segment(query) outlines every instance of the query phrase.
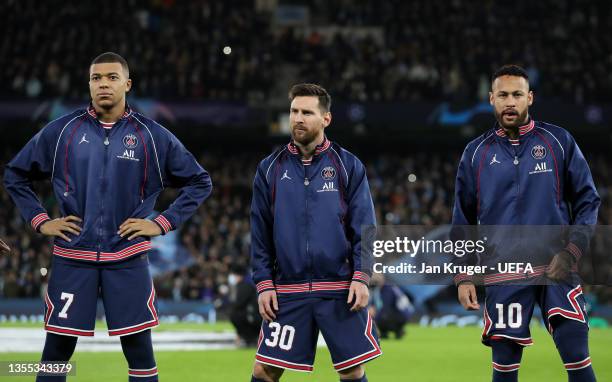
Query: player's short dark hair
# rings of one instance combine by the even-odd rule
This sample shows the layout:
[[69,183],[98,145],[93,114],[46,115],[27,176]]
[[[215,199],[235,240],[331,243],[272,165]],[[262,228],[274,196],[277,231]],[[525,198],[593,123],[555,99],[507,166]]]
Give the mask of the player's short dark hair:
[[120,63],[127,76],[129,77],[129,67],[127,61],[123,57],[116,53],[112,52],[104,52],[93,59],[90,65],[98,64],[103,63]]
[[507,64],[509,65],[504,65],[495,71],[492,76],[491,80],[491,84],[499,77],[507,75],[512,76],[522,77],[526,79],[529,84],[529,77],[525,69],[518,65],[512,64]]
[[292,101],[295,97],[302,96],[313,96],[318,97],[320,110],[323,112],[329,112],[331,107],[331,97],[327,91],[322,87],[320,85],[308,83],[300,83],[302,84],[297,84],[292,87],[289,92],[289,100]]

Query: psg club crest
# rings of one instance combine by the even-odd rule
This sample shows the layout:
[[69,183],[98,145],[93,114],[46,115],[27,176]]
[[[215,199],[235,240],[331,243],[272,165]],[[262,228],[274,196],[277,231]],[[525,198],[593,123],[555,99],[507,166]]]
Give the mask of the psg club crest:
[[324,181],[329,181],[334,179],[336,175],[336,171],[333,167],[329,166],[327,166],[321,171],[321,175]]
[[537,160],[540,160],[545,158],[546,156],[546,150],[544,146],[540,145],[536,145],[532,148],[531,153],[533,158]]
[[135,148],[138,144],[138,140],[136,136],[132,134],[127,134],[123,139],[123,143],[126,148],[131,149]]

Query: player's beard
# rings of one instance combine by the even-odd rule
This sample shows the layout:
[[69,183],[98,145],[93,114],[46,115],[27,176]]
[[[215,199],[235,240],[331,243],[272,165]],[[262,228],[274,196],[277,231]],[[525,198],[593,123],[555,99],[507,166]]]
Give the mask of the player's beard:
[[504,122],[504,115],[505,111],[500,112],[502,113],[495,112],[497,121],[498,121],[499,125],[505,129],[515,129],[526,124],[528,119],[528,108],[524,108],[526,109],[522,112],[516,112],[516,117],[513,122]]
[[292,136],[293,140],[304,146],[308,146],[310,144],[317,138],[318,132],[319,131],[313,130],[302,130],[301,135],[300,133],[296,134],[295,131],[296,133],[297,126],[292,127]]

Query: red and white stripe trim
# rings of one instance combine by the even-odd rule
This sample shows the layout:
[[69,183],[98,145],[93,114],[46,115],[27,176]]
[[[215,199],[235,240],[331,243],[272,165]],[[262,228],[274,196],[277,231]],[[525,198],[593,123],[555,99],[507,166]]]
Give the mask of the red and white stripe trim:
[[492,326],[492,321],[489,316],[488,313],[486,306],[486,300],[485,300],[483,316],[483,324],[484,322],[482,336],[483,340],[486,339]]
[[[533,130],[535,126],[535,121],[531,120],[528,124],[521,126],[518,129],[519,133],[519,137],[526,134]],[[495,131],[497,135],[502,137],[506,137],[507,135],[504,129],[500,128]]]
[[[97,113],[92,105],[90,105],[87,110],[87,113],[91,116],[96,119],[98,119]],[[125,118],[129,116],[131,114],[131,110],[129,106],[127,105],[126,104],[125,110],[121,118]],[[110,124],[108,123],[107,123],[100,121],[101,124]],[[111,128],[113,123],[114,125],[114,123],[115,122],[111,123]]]
[[373,324],[372,319],[368,312],[368,319],[366,327],[364,334],[373,347],[373,350],[367,352],[347,360],[340,362],[334,364],[334,368],[338,371],[341,371],[352,367],[369,361],[381,355],[382,355],[382,351],[372,332],[373,328]]
[[[99,262],[106,262],[122,260],[140,253],[146,252],[152,249],[152,245],[150,241],[144,241],[125,248],[117,252],[101,252],[99,258]],[[96,251],[92,251],[73,249],[64,248],[54,244],[53,250],[53,254],[62,257],[79,260],[90,261],[98,261],[98,254]]]
[[149,321],[135,325],[127,327],[115,329],[109,329],[108,332],[109,336],[120,336],[137,333],[159,325],[159,321],[157,312],[154,304],[155,298],[155,289],[152,283],[151,286],[151,292],[146,304],[149,311],[153,319]]
[[460,285],[458,284],[464,281],[472,281],[473,279],[473,277],[467,274],[463,273],[462,273],[454,276],[453,280],[454,280],[455,285]]
[[164,231],[164,233],[167,233],[173,229],[172,226],[172,224],[161,214],[154,218],[154,221],[158,223],[162,228]]
[[339,281],[335,282],[329,281],[324,281],[308,283],[294,284],[288,284],[276,285],[276,292],[280,294],[300,293],[307,292],[332,291],[342,291],[350,288],[351,279],[346,281]]
[[533,345],[533,341],[531,337],[524,338],[514,337],[506,335],[499,334],[495,334],[495,335],[490,336],[490,340],[496,340],[509,339],[518,344],[524,346],[529,346]]
[[[314,154],[317,155],[327,150],[331,145],[331,141],[330,141],[325,137],[323,142],[315,148],[315,150]],[[295,154],[299,154],[299,150],[293,141],[292,141],[287,144],[287,148],[290,153]]]
[[105,122],[99,121],[101,125],[104,129],[110,129],[114,126],[115,122]]
[[578,246],[571,242],[569,242],[565,248],[575,259],[577,261],[579,261],[582,256],[582,252]]
[[564,365],[567,371],[568,370],[577,370],[585,368],[591,366],[591,361],[590,357],[588,357],[584,359],[584,360],[572,363],[565,363]]
[[265,280],[256,284],[257,293],[260,293],[266,290],[272,290],[274,289],[274,285],[272,281],[270,280]]
[[498,284],[504,282],[517,280],[528,279],[542,275],[546,272],[548,265],[543,265],[534,267],[532,273],[501,273],[489,274],[484,276],[484,285]]
[[369,284],[370,278],[371,277],[367,274],[363,272],[359,271],[355,271],[352,278],[354,280],[356,280],[364,282],[366,285]]
[[[535,126],[535,121],[532,120],[527,124],[518,128],[519,134],[519,138],[533,130]],[[495,132],[498,136],[503,137],[507,137],[507,135],[504,129],[500,128],[495,131]],[[520,144],[520,140],[518,139],[510,139],[511,138],[508,139],[511,144],[512,145],[516,146]]]
[[586,319],[581,307],[577,299],[578,296],[583,293],[582,289],[579,284],[577,287],[571,290],[567,293],[567,297],[574,311],[567,310],[560,307],[555,307],[548,310],[548,320],[555,315],[559,315],[564,317],[570,319],[585,323]]
[[49,322],[53,312],[54,306],[49,297],[48,292],[45,292],[45,298],[46,310],[44,320],[44,327],[45,331],[56,333],[61,335],[76,336],[84,336],[89,337],[94,336],[94,330],[84,330],[67,327],[60,326],[56,325],[50,325]]
[[512,372],[518,370],[520,367],[520,363],[506,365],[497,363],[496,362],[492,362],[493,367],[496,371],[501,372]]
[[148,369],[135,369],[129,368],[128,371],[129,376],[134,377],[148,377],[158,375],[158,371],[156,366],[152,368]]
[[313,365],[301,364],[284,361],[279,359],[270,357],[264,356],[256,352],[256,360],[260,363],[291,370],[303,372],[311,372],[313,369]]
[[37,231],[41,224],[49,220],[51,220],[47,213],[38,213],[31,221],[31,225],[33,229]]

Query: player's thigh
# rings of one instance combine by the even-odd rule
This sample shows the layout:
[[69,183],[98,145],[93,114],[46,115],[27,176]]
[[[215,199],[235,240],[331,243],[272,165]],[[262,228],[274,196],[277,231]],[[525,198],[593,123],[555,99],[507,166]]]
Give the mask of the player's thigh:
[[144,255],[140,255],[124,263],[106,266],[101,272],[101,280],[102,294],[109,334],[113,336],[119,336],[133,334],[158,325],[157,302],[152,279],[148,265],[148,258]]
[[256,361],[270,366],[299,371],[312,371],[318,335],[318,330],[314,321],[312,305],[312,299],[308,298],[294,299],[287,299],[279,298],[279,309],[276,313],[276,319],[271,322],[263,320],[257,350]]
[[320,299],[315,306],[315,316],[316,322],[328,346],[334,367],[337,371],[346,370],[366,362],[377,357],[382,354],[375,326],[371,317],[365,308],[356,312],[350,312],[350,306],[344,299]]
[[552,332],[556,323],[564,319],[571,319],[580,322],[588,327],[587,322],[588,322],[585,305],[586,305],[581,285],[577,284],[572,284],[564,282],[543,286],[541,295],[540,304],[542,310],[544,322],[547,328]]
[[54,257],[48,285],[45,297],[45,330],[59,334],[86,336],[93,336],[95,324],[99,282],[99,271],[95,265],[61,259]]
[[529,325],[538,296],[540,287],[535,285],[497,285],[493,286],[486,286],[485,291],[486,295],[484,317],[484,328],[482,336],[483,343],[488,344],[490,340],[509,339],[521,345],[526,346],[533,344],[530,333]]

